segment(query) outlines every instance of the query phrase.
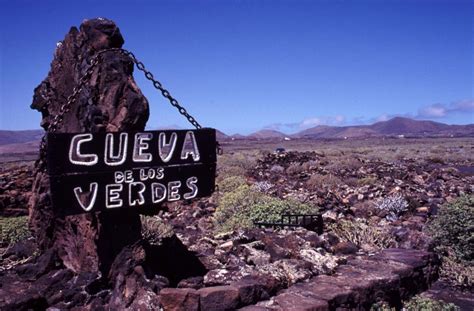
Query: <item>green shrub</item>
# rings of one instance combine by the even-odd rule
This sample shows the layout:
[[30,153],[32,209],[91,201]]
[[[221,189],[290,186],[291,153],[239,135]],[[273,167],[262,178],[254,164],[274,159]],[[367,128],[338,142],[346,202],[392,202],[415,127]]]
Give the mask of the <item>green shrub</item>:
[[218,158],[218,166],[221,167],[231,166],[240,167],[246,170],[248,170],[254,168],[257,163],[256,157],[255,155],[240,153],[236,153],[232,154],[226,154]]
[[217,166],[217,171],[218,175],[217,180],[219,182],[228,177],[235,176],[240,176],[242,177],[246,175],[248,170],[252,169],[257,165],[256,156],[240,153],[236,153],[234,154],[226,154],[222,156],[218,157]]
[[450,203],[446,203],[440,207],[437,215],[431,219],[427,226],[427,230],[433,238],[435,245],[435,250],[441,254],[442,264],[440,271],[441,277],[448,281],[454,286],[463,288],[472,289],[474,285],[474,268],[473,264],[474,252],[474,195],[461,197]]
[[30,232],[28,228],[28,216],[21,216],[19,217],[0,217],[0,244],[12,244],[30,237]]
[[242,185],[233,191],[226,193],[220,198],[219,203],[214,216],[217,230],[222,231],[232,230],[240,228],[249,228],[254,226],[253,223],[255,221],[272,222],[281,220],[281,214],[290,213],[314,213],[317,209],[305,204],[292,200],[283,200],[261,193],[247,185]]
[[341,220],[330,226],[330,230],[343,241],[351,242],[360,247],[368,246],[370,247],[379,249],[391,247],[395,246],[395,240],[386,229],[369,224],[366,220],[360,219],[356,219],[354,220]]
[[438,250],[443,252],[452,251],[457,259],[462,260],[472,260],[474,257],[474,195],[460,197],[451,203],[447,203],[441,206],[437,214],[429,223],[427,229],[433,238]]
[[396,311],[396,308],[392,307],[387,303],[383,301],[375,303],[371,306],[370,311]]
[[459,260],[450,256],[443,256],[442,259],[442,265],[440,271],[440,276],[444,279],[448,281],[453,285],[460,288],[465,289],[472,290],[474,287],[474,265],[473,265],[467,261]]
[[218,170],[216,180],[218,183],[225,179],[229,177],[238,176],[243,178],[246,174],[248,172],[244,168],[236,166],[225,166]]
[[360,186],[371,185],[375,185],[377,182],[378,181],[376,177],[370,176],[369,176],[357,180],[357,185]]
[[291,163],[286,170],[286,173],[290,175],[297,175],[303,172],[304,172],[304,168],[301,164],[297,163]]
[[141,215],[142,230],[142,234],[143,238],[147,240],[151,244],[159,244],[162,239],[167,237],[171,237],[174,233],[172,226],[162,221],[163,220],[156,216],[149,216]]
[[336,176],[331,174],[326,175],[316,174],[312,174],[310,178],[306,183],[306,184],[308,188],[313,190],[325,188],[331,188],[335,187],[339,184],[343,184],[341,180]]
[[240,176],[230,176],[225,178],[218,182],[219,191],[223,193],[230,192],[236,189],[240,186],[246,184],[246,180],[244,177]]
[[455,305],[451,303],[447,303],[445,302],[419,296],[415,296],[404,305],[404,309],[408,311],[457,311],[461,309]]

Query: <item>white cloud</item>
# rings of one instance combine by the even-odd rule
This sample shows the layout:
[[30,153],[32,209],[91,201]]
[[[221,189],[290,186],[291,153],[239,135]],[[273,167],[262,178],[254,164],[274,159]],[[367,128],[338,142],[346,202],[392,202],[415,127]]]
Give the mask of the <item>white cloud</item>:
[[447,112],[447,110],[443,105],[439,104],[435,104],[433,105],[427,106],[420,109],[419,108],[418,115],[419,117],[434,118],[440,118],[446,116]]
[[333,125],[331,126],[339,125],[343,125],[345,124],[347,119],[345,116],[341,115],[337,115],[333,116],[321,116],[308,118],[299,123],[299,128],[301,129],[305,129],[321,125]]
[[301,122],[300,124],[300,128],[307,128],[317,126],[322,124],[323,123],[320,118],[314,117],[312,118],[306,119]]
[[462,101],[459,101],[455,103],[451,104],[451,108],[449,109],[450,111],[465,112],[474,112],[474,100],[466,100]]
[[338,124],[344,123],[346,119],[343,115],[337,115],[336,117],[335,115],[334,121]]
[[291,123],[276,123],[265,126],[265,129],[269,129],[276,130],[286,133],[290,133],[302,130],[321,125],[345,125],[347,120],[346,116],[340,115],[333,116],[322,116],[307,118],[299,122]]
[[454,113],[470,113],[474,115],[474,99],[469,99],[455,102],[448,104],[434,104],[422,107],[419,109],[417,114],[408,113],[394,114],[382,114],[374,118],[361,116],[349,118],[343,115],[325,116],[317,116],[306,118],[300,122],[288,123],[275,123],[267,126],[264,128],[276,130],[286,133],[292,133],[320,125],[339,126],[351,125],[372,124],[376,122],[386,121],[396,117],[402,117],[418,119],[433,119],[442,118]]
[[445,117],[449,114],[456,113],[474,113],[474,100],[464,100],[460,101],[454,102],[448,105],[439,103],[430,105],[423,107],[418,111],[417,118],[441,118]]
[[387,114],[383,114],[375,118],[375,122],[380,122],[389,120],[391,117]]

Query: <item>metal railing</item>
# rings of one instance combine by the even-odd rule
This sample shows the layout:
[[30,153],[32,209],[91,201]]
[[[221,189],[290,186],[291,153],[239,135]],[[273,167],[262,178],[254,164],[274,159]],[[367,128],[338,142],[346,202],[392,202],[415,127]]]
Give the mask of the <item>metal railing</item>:
[[274,228],[272,229],[281,228],[289,228],[302,227],[308,230],[316,232],[319,234],[323,234],[323,220],[320,214],[285,214],[281,216],[281,222],[262,222],[254,221],[254,225],[260,228]]

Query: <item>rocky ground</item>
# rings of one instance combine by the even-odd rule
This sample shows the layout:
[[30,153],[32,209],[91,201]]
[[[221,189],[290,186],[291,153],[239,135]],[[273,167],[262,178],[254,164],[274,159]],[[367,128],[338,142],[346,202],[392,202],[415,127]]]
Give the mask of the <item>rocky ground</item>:
[[[119,270],[118,277],[112,280],[98,274],[74,274],[62,265],[56,265],[55,254],[36,255],[33,239],[10,245],[3,242],[0,296],[0,309],[11,310],[53,307],[61,309],[92,309],[124,307],[144,310],[162,307],[166,310],[230,310],[240,308],[247,310],[305,310],[370,309],[376,302],[385,302],[397,308],[412,296],[423,292],[425,296],[454,302],[464,310],[472,310],[473,293],[437,282],[440,259],[431,249],[431,240],[425,229],[425,224],[444,203],[474,192],[474,163],[471,156],[435,158],[431,155],[416,159],[408,154],[392,158],[341,150],[336,152],[316,151],[261,152],[240,158],[241,152],[234,150],[220,161],[220,182],[232,171],[259,192],[284,200],[291,199],[319,208],[324,220],[323,235],[301,228],[266,229],[246,228],[225,231],[219,230],[214,217],[223,193],[218,193],[210,198],[170,205],[157,215],[142,218],[145,255],[132,246],[116,259],[112,269]],[[0,209],[2,217],[24,215],[32,180],[31,167],[23,164],[2,169],[0,177]],[[120,271],[122,266],[131,267],[130,263],[120,264],[124,259],[147,263],[144,270]],[[230,166],[241,170],[226,170]],[[458,150],[471,147],[462,145]]]
[[2,216],[10,217],[17,216],[23,216],[28,214],[26,207],[32,187],[33,177],[33,162],[26,162],[24,163],[14,164],[3,163],[0,172],[0,212]]

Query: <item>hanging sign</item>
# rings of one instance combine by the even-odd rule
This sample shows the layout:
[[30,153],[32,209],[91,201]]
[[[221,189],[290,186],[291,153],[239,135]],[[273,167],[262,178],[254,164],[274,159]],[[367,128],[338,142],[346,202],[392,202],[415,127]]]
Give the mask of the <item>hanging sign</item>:
[[52,201],[55,209],[59,214],[66,215],[126,208],[133,209],[148,207],[157,207],[162,203],[208,196],[214,192],[215,186],[216,154],[216,134],[214,129],[207,128],[195,130],[178,130],[106,133],[48,133],[47,139],[48,145],[47,154],[48,172],[50,176]]

